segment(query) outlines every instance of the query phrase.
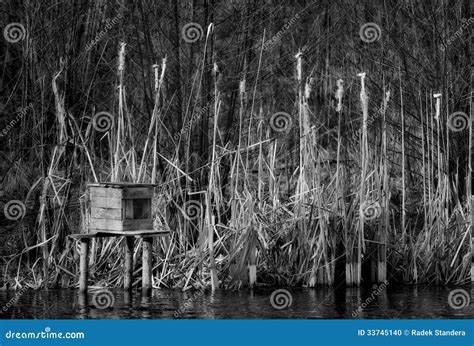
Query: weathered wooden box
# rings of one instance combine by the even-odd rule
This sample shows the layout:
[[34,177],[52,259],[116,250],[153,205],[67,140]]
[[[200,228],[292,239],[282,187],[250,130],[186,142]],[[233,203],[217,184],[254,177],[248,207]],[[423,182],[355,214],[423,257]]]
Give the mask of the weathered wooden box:
[[139,231],[153,231],[153,222],[151,210],[151,202],[153,195],[153,188],[157,185],[149,184],[117,183],[88,183],[90,202],[90,215],[89,232],[107,232],[128,234]]

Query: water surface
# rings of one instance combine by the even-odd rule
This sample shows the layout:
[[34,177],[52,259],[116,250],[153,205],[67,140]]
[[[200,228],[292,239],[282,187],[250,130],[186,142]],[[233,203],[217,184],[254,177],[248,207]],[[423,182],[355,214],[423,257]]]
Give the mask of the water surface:
[[[453,309],[448,303],[448,296],[452,288],[424,286],[389,286],[382,290],[376,290],[372,287],[364,288],[346,288],[335,290],[331,288],[287,288],[291,295],[291,305],[283,309],[275,309],[270,302],[271,295],[277,288],[259,288],[254,290],[226,291],[188,291],[183,293],[179,290],[163,289],[154,289],[150,297],[142,297],[140,292],[127,293],[119,289],[111,289],[110,294],[111,300],[97,300],[96,291],[91,289],[86,296],[79,294],[77,290],[51,290],[45,291],[29,290],[23,291],[21,295],[13,291],[0,291],[0,318],[15,319],[171,319],[175,318],[194,319],[336,319],[347,318],[369,319],[373,318],[392,319],[422,318],[427,319],[450,318],[474,318],[474,308],[472,303],[461,309]],[[9,301],[11,306],[1,314],[2,309]],[[463,287],[472,296],[474,290],[469,287]],[[112,303],[110,307],[103,309],[101,304],[107,304]]]

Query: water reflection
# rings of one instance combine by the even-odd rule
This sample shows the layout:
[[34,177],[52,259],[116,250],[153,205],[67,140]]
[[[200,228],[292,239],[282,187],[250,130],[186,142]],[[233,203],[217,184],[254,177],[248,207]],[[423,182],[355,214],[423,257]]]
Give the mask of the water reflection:
[[143,319],[150,319],[152,318],[151,309],[153,308],[151,298],[149,295],[143,295],[141,298],[140,308],[141,316],[139,316]]
[[87,294],[82,292],[78,292],[77,295],[77,310],[79,314],[77,319],[86,319],[86,317],[89,311]]
[[[270,303],[270,296],[274,289],[268,288],[258,288],[254,290],[226,291],[222,290],[214,292],[207,290],[199,290],[183,292],[179,290],[153,290],[151,296],[145,296],[138,292],[113,290],[114,304],[106,309],[100,309],[93,305],[93,293],[84,294],[74,290],[25,291],[19,298],[0,318],[52,319],[56,318],[87,319],[169,319],[177,318],[186,319],[223,319],[240,318],[247,319],[302,318],[306,319],[331,318],[469,318],[473,316],[473,304],[463,309],[455,310],[449,306],[447,300],[450,290],[444,287],[414,286],[395,287],[391,284],[383,288],[379,287],[323,288],[289,288],[292,298],[292,305],[282,310],[275,310]],[[0,291],[0,307],[4,306],[16,296],[15,292]],[[472,294],[474,290],[468,287],[467,291]]]

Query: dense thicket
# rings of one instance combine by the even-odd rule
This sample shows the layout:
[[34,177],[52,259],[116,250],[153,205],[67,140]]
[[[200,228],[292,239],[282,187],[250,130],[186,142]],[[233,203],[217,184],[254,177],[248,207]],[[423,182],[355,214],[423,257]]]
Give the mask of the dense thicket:
[[[468,281],[471,259],[469,170],[472,102],[470,37],[473,25],[468,0],[418,1],[224,1],[204,0],[182,1],[26,1],[0,0],[0,20],[3,36],[0,45],[1,70],[0,127],[0,249],[3,283],[70,286],[77,282],[75,244],[67,235],[87,231],[88,213],[87,182],[102,181],[150,182],[158,184],[154,202],[155,226],[171,230],[170,236],[155,241],[154,285],[164,287],[193,285],[234,287],[249,283],[305,285],[382,281],[447,283]],[[118,242],[100,240],[91,248],[95,282],[104,279],[109,286],[121,283]]]

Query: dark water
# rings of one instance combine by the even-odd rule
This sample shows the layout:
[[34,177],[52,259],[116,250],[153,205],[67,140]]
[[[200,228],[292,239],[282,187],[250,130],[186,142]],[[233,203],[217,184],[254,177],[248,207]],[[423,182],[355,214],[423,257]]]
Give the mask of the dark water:
[[[448,296],[452,289],[441,287],[412,286],[394,287],[389,285],[384,289],[375,291],[373,287],[363,288],[345,288],[341,290],[326,288],[307,289],[303,288],[288,288],[292,301],[291,305],[283,309],[275,309],[270,302],[270,298],[275,289],[260,288],[252,292],[248,290],[208,292],[193,291],[184,293],[178,290],[153,290],[151,297],[142,297],[140,292],[127,293],[116,289],[110,291],[109,299],[100,299],[92,288],[86,296],[81,295],[75,290],[57,290],[41,291],[27,290],[21,293],[10,291],[0,291],[0,318],[29,319],[169,319],[177,318],[196,319],[283,319],[288,318],[307,319],[358,318],[362,319],[379,318],[389,319],[424,318],[428,319],[447,318],[474,318],[474,305],[471,299],[474,289],[468,286],[463,288],[469,295],[470,304],[460,309],[454,309],[448,303]],[[112,304],[108,309],[103,307]],[[363,309],[357,311],[363,304]]]

